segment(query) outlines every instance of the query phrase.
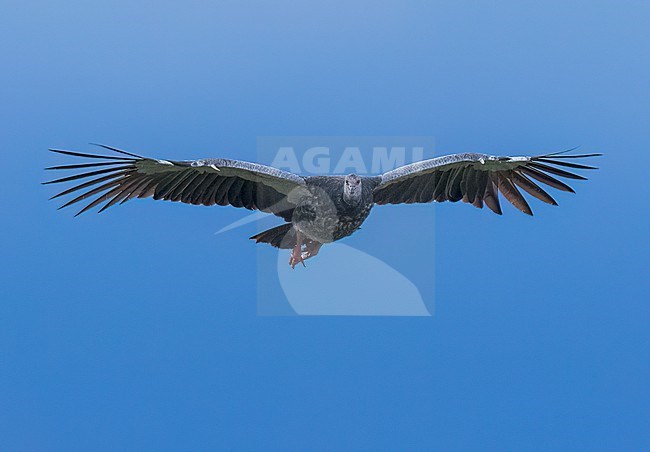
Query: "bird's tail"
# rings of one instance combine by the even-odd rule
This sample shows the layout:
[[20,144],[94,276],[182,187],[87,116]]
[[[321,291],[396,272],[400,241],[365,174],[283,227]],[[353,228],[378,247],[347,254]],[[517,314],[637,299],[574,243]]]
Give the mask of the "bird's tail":
[[296,234],[290,222],[285,224],[281,225],[265,231],[251,237],[249,237],[257,242],[255,243],[267,243],[275,247],[283,249],[290,249],[294,247],[296,243]]

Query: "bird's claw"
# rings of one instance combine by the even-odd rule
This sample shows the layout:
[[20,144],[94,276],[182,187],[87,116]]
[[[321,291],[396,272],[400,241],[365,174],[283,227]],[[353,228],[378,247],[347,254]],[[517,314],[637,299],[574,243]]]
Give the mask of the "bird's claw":
[[293,255],[290,257],[289,264],[290,265],[293,270],[297,264],[298,266],[298,263],[302,263],[303,267],[306,267],[306,265],[304,261],[306,257],[303,256],[304,253],[303,252],[299,258],[295,258]]
[[304,267],[306,267],[304,260],[309,257],[308,255],[309,253],[301,250],[302,246],[296,246],[292,251],[289,262],[289,264],[293,270],[297,264],[301,262]]
[[319,253],[320,248],[322,244],[309,240],[304,243],[299,244],[301,245],[296,244],[292,250],[291,256],[290,257],[289,264],[293,269],[298,263],[302,263],[305,268],[306,266],[304,261],[315,256]]

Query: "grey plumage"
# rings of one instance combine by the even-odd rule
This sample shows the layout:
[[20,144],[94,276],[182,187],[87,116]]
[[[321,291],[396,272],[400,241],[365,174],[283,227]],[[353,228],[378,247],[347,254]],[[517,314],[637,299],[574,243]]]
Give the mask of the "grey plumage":
[[555,177],[579,180],[586,178],[562,168],[585,170],[596,168],[567,160],[599,156],[595,154],[572,155],[558,153],[529,157],[500,157],[475,153],[454,154],[418,162],[395,169],[380,176],[362,177],[354,175],[305,177],[260,164],[227,159],[206,159],[186,161],[161,160],[148,158],[110,147],[99,145],[118,155],[100,155],[61,150],[51,150],[60,154],[98,160],[94,162],[54,166],[47,170],[81,170],[81,172],[45,183],[63,183],[86,180],[55,195],[51,199],[82,192],[59,208],[85,201],[89,201],[76,215],[102,204],[100,212],[118,203],[122,204],[134,198],[152,198],[198,205],[227,205],[271,213],[284,219],[287,223],[250,238],[281,248],[293,248],[292,265],[316,254],[322,244],[338,240],[355,232],[366,219],[374,205],[407,203],[452,202],[462,201],[481,208],[485,205],[496,214],[502,214],[499,193],[518,209],[532,216],[532,210],[520,190],[550,205],[558,204],[538,183],[563,191],[573,192],[572,188]]
[[312,240],[322,243],[328,243],[338,240],[351,234],[358,229],[369,214],[374,203],[373,198],[374,187],[379,183],[379,178],[351,176],[357,181],[360,187],[358,198],[348,200],[345,196],[345,187],[346,181],[350,176],[318,176],[305,178],[309,192],[300,199],[294,212],[292,221],[296,229]]

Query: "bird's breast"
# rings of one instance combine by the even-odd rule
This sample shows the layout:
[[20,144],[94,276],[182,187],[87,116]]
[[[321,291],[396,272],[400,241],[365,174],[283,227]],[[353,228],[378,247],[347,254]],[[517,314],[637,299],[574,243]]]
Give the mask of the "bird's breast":
[[366,203],[355,206],[339,205],[334,201],[323,201],[319,196],[304,202],[295,209],[293,219],[294,227],[310,239],[322,243],[329,243],[350,235],[358,229],[370,213],[372,204]]

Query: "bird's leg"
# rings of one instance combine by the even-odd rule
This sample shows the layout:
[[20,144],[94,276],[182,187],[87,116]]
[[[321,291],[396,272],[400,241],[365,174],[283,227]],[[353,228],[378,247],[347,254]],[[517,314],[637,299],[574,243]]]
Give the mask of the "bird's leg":
[[308,259],[317,255],[322,245],[322,243],[321,243],[311,240],[306,243],[305,244],[305,251],[303,251],[301,256],[303,260],[303,261]]
[[303,237],[300,232],[296,231],[296,243],[293,249],[290,257],[289,264],[293,270],[298,263],[302,263],[305,267],[304,260],[302,254]]

